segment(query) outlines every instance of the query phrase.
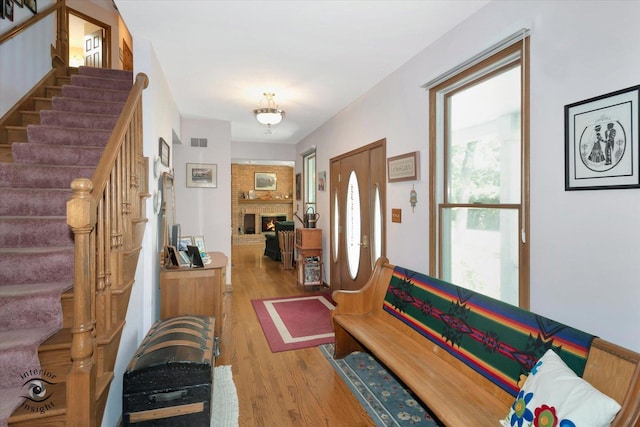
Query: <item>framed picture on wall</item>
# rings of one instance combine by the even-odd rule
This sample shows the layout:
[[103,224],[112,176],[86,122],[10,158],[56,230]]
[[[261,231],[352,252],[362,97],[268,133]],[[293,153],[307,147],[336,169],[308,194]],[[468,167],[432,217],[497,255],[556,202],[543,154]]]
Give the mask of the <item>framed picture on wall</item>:
[[187,163],[187,187],[192,187],[217,188],[217,164],[212,164]]
[[388,182],[395,182],[415,180],[419,179],[419,151],[413,152],[393,157],[387,158],[388,176]]
[[296,200],[301,200],[302,175],[301,173],[297,173],[295,177],[295,187]]
[[275,191],[277,186],[277,173],[270,173],[256,172],[255,175],[254,189],[257,191],[261,190],[268,191]]
[[159,154],[161,161],[162,165],[169,167],[170,159],[170,147],[168,143],[161,137],[160,139],[159,137]]
[[35,14],[37,13],[37,0],[24,0],[24,5]]
[[13,8],[14,10],[14,5],[13,0],[3,0],[4,12],[4,17],[10,21],[14,21],[14,13]]
[[577,102],[565,106],[565,190],[583,190],[640,188],[640,148],[638,135],[640,116],[640,86],[636,86]]
[[325,191],[326,187],[326,171],[323,171],[318,173],[318,190],[321,191]]

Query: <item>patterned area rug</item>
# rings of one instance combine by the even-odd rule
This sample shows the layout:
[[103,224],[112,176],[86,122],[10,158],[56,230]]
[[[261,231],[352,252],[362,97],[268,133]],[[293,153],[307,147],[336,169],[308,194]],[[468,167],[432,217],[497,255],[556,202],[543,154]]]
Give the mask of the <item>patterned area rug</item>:
[[320,345],[321,351],[347,384],[363,406],[377,426],[426,426],[433,427],[441,425],[409,391],[375,359],[367,353],[357,352],[337,361],[333,358],[334,344]]
[[325,293],[311,294],[301,296],[259,299],[252,300],[252,304],[272,352],[277,352],[317,346],[323,344],[334,342],[333,326],[331,322],[331,311],[335,306],[329,295]]

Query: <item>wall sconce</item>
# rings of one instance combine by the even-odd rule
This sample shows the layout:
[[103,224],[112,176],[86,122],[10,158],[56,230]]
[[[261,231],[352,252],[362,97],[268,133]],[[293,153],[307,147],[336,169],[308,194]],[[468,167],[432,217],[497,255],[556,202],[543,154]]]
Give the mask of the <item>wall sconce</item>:
[[417,203],[417,193],[415,190],[414,185],[412,185],[412,189],[410,193],[410,203],[412,208],[412,212],[414,212],[415,207]]

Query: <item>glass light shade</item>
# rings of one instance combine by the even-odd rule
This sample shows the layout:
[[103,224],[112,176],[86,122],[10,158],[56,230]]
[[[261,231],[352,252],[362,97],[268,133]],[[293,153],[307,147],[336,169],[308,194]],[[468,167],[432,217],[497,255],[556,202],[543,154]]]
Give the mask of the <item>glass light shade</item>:
[[283,117],[284,111],[276,108],[259,108],[254,110],[255,115],[257,120],[262,124],[267,125],[275,125],[281,122]]

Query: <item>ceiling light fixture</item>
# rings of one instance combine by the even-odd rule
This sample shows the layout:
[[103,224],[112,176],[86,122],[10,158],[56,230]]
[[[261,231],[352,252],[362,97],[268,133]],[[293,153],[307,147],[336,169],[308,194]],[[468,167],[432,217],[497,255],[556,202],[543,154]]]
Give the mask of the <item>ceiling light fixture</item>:
[[284,116],[285,112],[277,107],[278,106],[273,99],[275,95],[274,93],[266,92],[263,94],[266,100],[266,105],[263,105],[264,100],[261,100],[257,108],[253,110],[254,113],[258,122],[265,125],[270,128],[272,124],[273,125],[279,124],[282,120]]

